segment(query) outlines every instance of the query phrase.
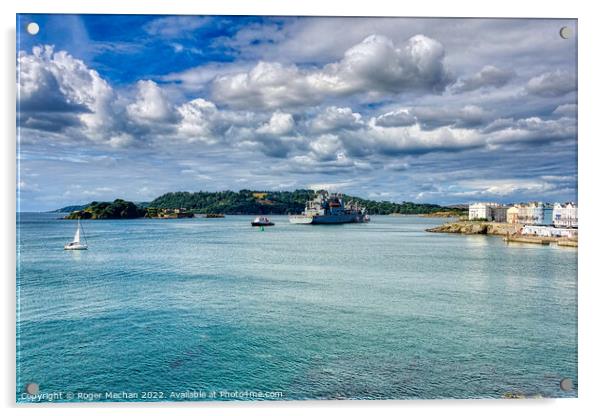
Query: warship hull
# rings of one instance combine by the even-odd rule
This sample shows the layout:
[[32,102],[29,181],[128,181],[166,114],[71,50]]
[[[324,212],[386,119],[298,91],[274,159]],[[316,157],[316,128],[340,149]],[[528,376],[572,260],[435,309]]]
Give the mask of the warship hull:
[[313,216],[297,215],[290,215],[289,218],[289,222],[293,224],[312,224],[313,220]]
[[336,224],[355,223],[362,222],[360,216],[356,214],[343,214],[339,215],[321,215],[309,216],[301,215],[289,216],[289,221],[294,224]]

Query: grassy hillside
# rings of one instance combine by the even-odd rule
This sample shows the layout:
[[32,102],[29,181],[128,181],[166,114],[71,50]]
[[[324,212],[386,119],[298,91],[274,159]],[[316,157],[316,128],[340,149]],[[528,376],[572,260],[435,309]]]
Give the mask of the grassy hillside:
[[[215,192],[170,192],[159,197],[149,203],[149,207],[160,208],[184,208],[200,213],[247,214],[286,214],[299,213],[304,210],[305,202],[315,197],[316,192],[312,190],[302,189],[293,191],[260,191],[242,190],[238,192],[229,191]],[[463,210],[445,207],[434,204],[420,204],[409,202],[396,203],[385,201],[374,201],[345,195],[345,201],[355,201],[367,209],[369,214],[425,214],[443,211],[456,211],[460,214]]]
[[97,202],[95,201],[85,206],[83,210],[72,211],[65,219],[130,219],[142,217],[146,216],[146,209],[139,207],[132,202],[121,199],[117,199],[112,202]]

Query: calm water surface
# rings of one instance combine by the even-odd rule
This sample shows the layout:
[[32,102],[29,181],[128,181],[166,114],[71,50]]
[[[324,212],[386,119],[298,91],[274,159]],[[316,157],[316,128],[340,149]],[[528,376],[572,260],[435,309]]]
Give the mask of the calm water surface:
[[20,214],[18,250],[17,399],[21,401],[25,383],[38,382],[41,393],[71,393],[67,400],[87,400],[81,394],[114,392],[138,393],[137,400],[180,400],[203,391],[205,400],[249,399],[264,394],[260,399],[357,399],[498,398],[508,392],[549,397],[576,397],[576,392],[561,392],[558,381],[569,376],[577,386],[577,249],[504,243],[499,237],[430,234],[423,231],[443,220],[417,217],[374,217],[372,223],[335,226],[289,225],[286,217],[273,216],[276,226],[261,231],[250,226],[251,217],[235,216],[219,219],[82,221],[91,249],[83,252],[65,252],[62,247],[73,236],[76,222],[56,220],[57,214],[24,214]]

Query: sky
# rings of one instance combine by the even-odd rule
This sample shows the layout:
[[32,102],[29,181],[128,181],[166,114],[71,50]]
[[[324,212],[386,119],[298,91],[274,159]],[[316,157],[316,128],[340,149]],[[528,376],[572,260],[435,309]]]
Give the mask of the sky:
[[[449,205],[476,202],[577,201],[577,25],[575,20],[525,19],[452,19],[213,16],[72,15],[18,15],[17,24],[18,210],[45,211],[68,205],[122,198],[139,202],[151,200],[169,191],[266,190],[325,189],[376,200],[403,201]],[[31,36],[25,29],[29,22],[39,23],[40,33]],[[565,25],[573,34],[566,40],[558,33]]]

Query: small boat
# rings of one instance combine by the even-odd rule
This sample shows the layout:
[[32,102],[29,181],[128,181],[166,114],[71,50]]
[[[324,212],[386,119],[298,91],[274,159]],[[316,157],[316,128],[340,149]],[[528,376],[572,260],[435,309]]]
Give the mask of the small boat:
[[256,217],[251,223],[252,226],[272,226],[275,224],[266,217]]
[[[64,250],[87,250],[88,248],[87,241],[82,227],[79,218],[78,223],[76,231],[72,242],[70,242],[64,246]],[[84,243],[81,243],[81,235],[83,235]]]

